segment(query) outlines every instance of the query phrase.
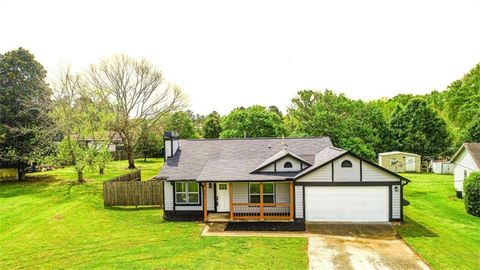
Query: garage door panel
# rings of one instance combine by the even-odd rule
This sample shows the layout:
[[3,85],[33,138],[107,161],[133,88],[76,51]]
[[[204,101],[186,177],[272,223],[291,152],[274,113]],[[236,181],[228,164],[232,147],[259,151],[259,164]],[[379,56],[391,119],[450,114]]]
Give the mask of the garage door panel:
[[352,221],[375,222],[389,221],[389,206],[388,187],[384,186],[352,187],[348,187],[344,186],[340,187],[320,187],[305,187],[305,205],[306,221]]

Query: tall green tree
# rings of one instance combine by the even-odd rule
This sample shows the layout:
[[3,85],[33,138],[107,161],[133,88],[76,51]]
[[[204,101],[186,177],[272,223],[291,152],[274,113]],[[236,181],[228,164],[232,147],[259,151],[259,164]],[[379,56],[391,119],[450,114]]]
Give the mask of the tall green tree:
[[19,47],[19,49],[8,52],[0,56],[0,159],[6,159],[18,163],[19,178],[23,180],[27,168],[32,162],[40,160],[47,155],[53,150],[52,143],[52,123],[48,117],[48,113],[51,108],[51,90],[46,82],[46,72],[43,67],[28,50]]
[[344,148],[364,157],[373,160],[376,152],[382,151],[388,148],[388,141],[384,140],[388,137],[388,127],[381,111],[374,106],[368,105],[361,101],[348,99],[345,95],[341,94],[338,95],[329,90],[323,91],[302,90],[298,94],[293,100],[289,108],[286,122],[292,136],[329,136],[334,145]]
[[57,155],[58,160],[64,163],[73,165],[77,174],[77,181],[81,183],[85,182],[84,175],[84,171],[89,168],[98,167],[102,175],[106,163],[109,159],[107,150],[110,139],[107,129],[107,124],[112,121],[113,117],[112,113],[106,107],[102,99],[96,98],[83,77],[72,73],[70,69],[66,69],[61,75],[55,86],[55,93],[54,98],[55,106],[51,113],[52,117],[56,123],[56,127],[63,136],[63,140],[59,143]]
[[137,143],[136,153],[142,153],[145,161],[147,160],[147,157],[160,156],[163,148],[164,148],[163,143],[163,138],[162,136],[163,132],[150,129],[146,128],[142,128],[138,145]]
[[397,150],[411,152],[419,154],[423,156],[437,157],[446,153],[451,145],[451,140],[445,121],[433,110],[429,106],[425,100],[421,99],[412,99],[403,109],[399,108],[395,111],[390,122],[390,127],[392,134],[392,138]]
[[203,127],[203,133],[205,138],[219,138],[220,134],[222,130],[221,125],[221,118],[218,112],[214,111],[208,115],[205,120]]
[[464,131],[462,135],[463,141],[464,142],[480,142],[480,117],[479,117],[470,122],[470,123]]
[[169,131],[173,131],[178,134],[179,137],[183,139],[195,138],[196,136],[195,129],[191,118],[188,112],[182,111],[178,111],[173,113],[170,113],[164,116],[162,121],[164,130]]
[[264,137],[277,137],[282,135],[286,132],[282,118],[275,112],[269,110],[263,106],[256,105],[246,108],[237,108],[233,110],[226,116],[224,118],[221,125],[222,129],[220,136],[222,138],[241,138],[245,136],[249,138]]

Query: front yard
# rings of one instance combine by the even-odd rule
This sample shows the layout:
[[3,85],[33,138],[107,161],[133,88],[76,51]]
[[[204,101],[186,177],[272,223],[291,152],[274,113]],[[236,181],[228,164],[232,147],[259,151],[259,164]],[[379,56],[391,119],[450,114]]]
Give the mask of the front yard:
[[[200,237],[202,224],[190,222],[163,222],[162,213],[158,208],[114,208],[104,209],[103,204],[101,182],[114,176],[126,173],[126,162],[112,162],[107,171],[108,175],[101,177],[92,172],[87,174],[88,183],[81,185],[74,184],[69,180],[75,177],[73,170],[69,168],[34,175],[32,181],[21,183],[0,184],[0,269],[20,268],[25,269],[39,268],[48,269],[74,268],[79,269],[101,268],[134,269],[250,269],[254,268],[303,269],[307,268],[306,239],[298,238],[236,238]],[[142,167],[142,178],[146,180],[156,174],[161,166],[161,158],[145,163],[137,160],[137,165]]]
[[462,199],[457,199],[454,192],[452,175],[418,174],[402,174],[413,181],[405,187],[405,198],[410,202],[409,206],[404,207],[405,224],[399,228],[400,234],[411,247],[435,269],[480,269],[480,218],[468,215],[465,211]]
[[[166,222],[162,220],[162,212],[157,208],[103,208],[102,181],[127,172],[125,161],[111,163],[107,171],[108,175],[100,177],[93,172],[86,173],[87,184],[79,185],[74,183],[75,172],[70,168],[30,175],[29,182],[0,183],[0,269],[25,268],[38,268],[57,269],[61,268],[178,269],[226,269],[307,269],[306,238],[260,238],[242,237],[236,238],[200,237],[201,224],[192,222]],[[411,204],[405,208],[405,224],[397,228],[407,243],[435,269],[480,269],[480,219],[466,214],[463,207],[463,201],[454,197],[452,177],[429,174],[404,174],[413,181],[405,188],[405,197]],[[162,164],[162,159],[152,159],[145,163],[138,160],[137,165],[142,168],[142,177],[145,181],[157,173]]]

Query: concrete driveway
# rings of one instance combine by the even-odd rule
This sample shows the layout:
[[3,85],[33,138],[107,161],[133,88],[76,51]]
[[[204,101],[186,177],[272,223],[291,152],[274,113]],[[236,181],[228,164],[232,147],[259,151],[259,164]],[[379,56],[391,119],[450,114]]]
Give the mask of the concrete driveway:
[[307,224],[309,265],[310,269],[418,269],[430,269],[428,265],[423,262],[420,257],[411,250],[397,235],[395,230],[389,223],[381,224],[356,224],[340,223],[336,224],[328,223]]

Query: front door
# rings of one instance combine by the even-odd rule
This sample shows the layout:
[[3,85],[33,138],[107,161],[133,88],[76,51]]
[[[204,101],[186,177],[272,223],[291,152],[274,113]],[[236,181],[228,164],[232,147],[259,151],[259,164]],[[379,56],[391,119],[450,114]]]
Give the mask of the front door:
[[409,172],[415,172],[416,166],[416,164],[415,157],[407,156],[405,159],[405,163],[406,171]]
[[217,200],[218,204],[217,205],[217,212],[229,212],[230,210],[230,200],[229,195],[228,184],[226,183],[217,183],[216,186]]

